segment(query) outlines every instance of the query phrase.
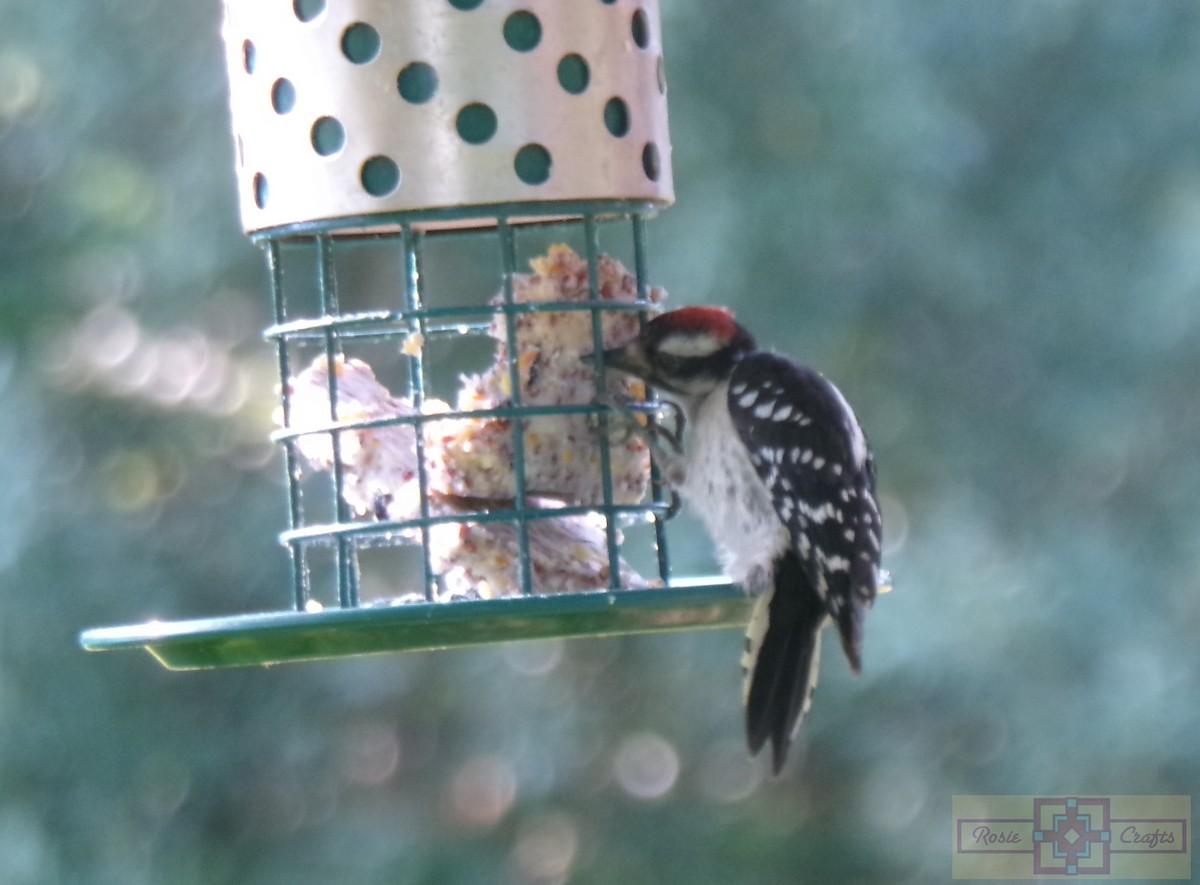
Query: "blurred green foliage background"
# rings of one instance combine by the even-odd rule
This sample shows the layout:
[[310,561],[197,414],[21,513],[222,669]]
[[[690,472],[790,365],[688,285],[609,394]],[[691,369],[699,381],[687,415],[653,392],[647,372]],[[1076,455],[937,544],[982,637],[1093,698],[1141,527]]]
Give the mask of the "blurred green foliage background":
[[[831,643],[816,704],[784,776],[774,781],[743,753],[735,632],[538,644],[220,673],[167,674],[143,654],[84,655],[75,643],[82,627],[286,606],[286,561],[274,538],[286,517],[278,457],[266,441],[274,395],[270,349],[258,339],[269,310],[261,255],[239,232],[217,3],[0,1],[0,459],[0,881],[7,883],[379,883],[930,882],[950,879],[950,797],[957,793],[1192,793],[1200,779],[1200,346],[1200,6],[1189,0],[1013,0],[1003,3],[915,0],[664,3],[678,204],[649,227],[651,275],[681,303],[728,303],[767,344],[820,367],[848,392],[877,449],[895,593],[881,599],[869,623],[865,675],[851,678]],[[680,574],[708,574],[715,563],[694,532],[677,532],[673,553]]]

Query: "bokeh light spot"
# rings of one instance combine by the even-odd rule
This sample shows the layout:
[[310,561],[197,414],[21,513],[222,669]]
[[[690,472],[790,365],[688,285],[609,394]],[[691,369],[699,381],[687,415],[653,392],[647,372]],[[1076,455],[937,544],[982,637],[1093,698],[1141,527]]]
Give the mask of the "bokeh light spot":
[[502,654],[507,664],[515,671],[524,675],[537,676],[548,674],[557,668],[563,659],[566,644],[561,640],[554,639],[541,641],[516,643],[503,647]]
[[13,49],[0,50],[0,120],[12,120],[32,115],[41,103],[46,91],[46,78],[40,65],[32,58]]
[[524,824],[519,831],[513,851],[514,864],[527,882],[564,882],[572,867],[579,852],[580,844],[579,829],[572,819],[564,814],[552,814],[537,818]]
[[125,449],[110,454],[101,465],[99,477],[104,500],[110,509],[120,512],[135,512],[146,508],[159,500],[162,488],[162,480],[155,458],[149,452],[139,449]]
[[399,767],[401,752],[400,742],[393,727],[384,722],[363,722],[350,727],[341,741],[341,771],[350,782],[366,785],[374,785],[384,783],[393,776]]
[[626,738],[619,747],[614,763],[614,774],[620,787],[634,797],[648,800],[661,798],[673,788],[679,775],[680,761],[675,747],[661,736],[651,733],[641,733]]
[[701,760],[699,772],[699,787],[706,795],[720,802],[736,802],[746,799],[756,791],[762,782],[764,768],[748,755],[743,744],[739,742],[728,741],[717,744],[709,750]]
[[517,796],[516,778],[510,761],[497,756],[483,755],[468,760],[454,774],[450,788],[450,804],[453,815],[461,824],[482,828],[488,828],[500,822],[512,808]]

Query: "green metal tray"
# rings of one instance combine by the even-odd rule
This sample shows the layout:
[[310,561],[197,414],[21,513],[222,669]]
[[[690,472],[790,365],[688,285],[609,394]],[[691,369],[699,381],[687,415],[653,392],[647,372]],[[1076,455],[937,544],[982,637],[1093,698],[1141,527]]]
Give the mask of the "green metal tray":
[[325,610],[318,612],[273,612],[89,629],[80,634],[80,644],[89,651],[144,648],[169,670],[187,670],[262,665],[387,652],[429,650],[549,637],[596,636],[716,628],[743,628],[748,621],[752,602],[738,587],[715,579],[662,588],[579,593]]

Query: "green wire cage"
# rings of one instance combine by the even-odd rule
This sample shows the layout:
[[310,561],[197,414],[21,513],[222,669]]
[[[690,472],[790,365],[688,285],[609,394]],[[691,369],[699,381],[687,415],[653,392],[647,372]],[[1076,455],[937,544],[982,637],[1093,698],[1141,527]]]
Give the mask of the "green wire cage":
[[[145,648],[170,669],[236,666],[555,636],[599,635],[745,625],[750,605],[738,588],[721,579],[677,579],[671,572],[666,524],[675,508],[637,435],[615,433],[600,392],[630,394],[605,375],[598,353],[658,308],[662,295],[648,280],[645,222],[673,199],[658,10],[654,0],[406,0],[229,0],[225,31],[243,227],[266,253],[279,377],[278,442],[286,470],[288,522],[280,537],[291,564],[291,586],[278,611],[92,629],[80,636],[86,649]],[[660,409],[647,401],[643,421],[659,421]]]

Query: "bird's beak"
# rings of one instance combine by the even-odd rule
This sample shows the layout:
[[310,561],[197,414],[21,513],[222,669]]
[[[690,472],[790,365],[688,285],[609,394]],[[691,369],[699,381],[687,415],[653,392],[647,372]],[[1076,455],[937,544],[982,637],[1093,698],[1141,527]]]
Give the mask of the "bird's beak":
[[602,355],[604,364],[607,369],[621,371],[645,379],[649,373],[650,367],[643,348],[637,340],[623,347],[605,350]]

